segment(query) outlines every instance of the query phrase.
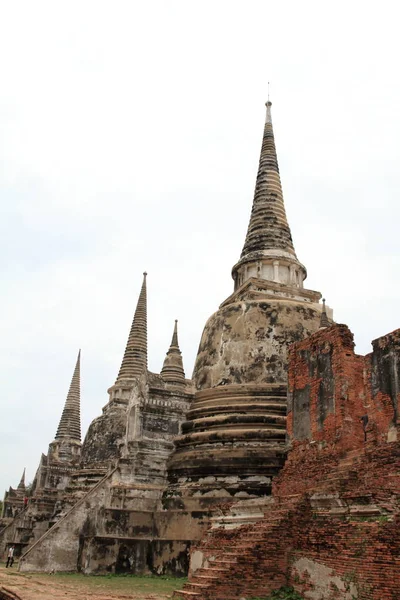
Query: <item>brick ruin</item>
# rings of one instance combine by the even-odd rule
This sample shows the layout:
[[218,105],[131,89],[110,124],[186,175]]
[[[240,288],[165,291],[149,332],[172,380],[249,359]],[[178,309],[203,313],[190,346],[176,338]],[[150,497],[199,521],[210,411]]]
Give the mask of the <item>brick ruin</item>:
[[373,353],[363,356],[355,354],[352,334],[345,325],[332,325],[293,345],[290,350],[287,431],[289,450],[285,465],[273,484],[273,494],[253,523],[242,523],[231,507],[225,507],[224,515],[215,518],[213,525],[198,545],[192,548],[192,577],[184,590],[175,593],[175,598],[192,598],[196,600],[226,600],[268,595],[271,591],[285,585],[291,585],[306,598],[321,600],[394,600],[399,597],[400,575],[400,535],[399,530],[400,482],[400,449],[398,411],[399,387],[400,329],[373,341]]
[[192,379],[185,378],[176,321],[171,343],[159,375],[147,369],[147,280],[145,274],[121,366],[101,415],[92,422],[82,444],[80,434],[79,356],[55,440],[41,459],[27,505],[0,521],[1,551],[14,543],[21,554],[20,569],[24,571],[81,571],[85,573],[147,573],[185,575],[189,571],[190,581],[176,598],[228,600],[258,596],[290,583],[309,600],[336,599],[394,600],[398,583],[398,421],[397,416],[399,331],[374,341],[372,353],[364,357],[355,354],[352,335],[345,325],[333,325],[331,309],[320,303],[321,293],[303,288],[307,272],[297,258],[285,212],[271,117],[271,105],[268,101],[259,166],[249,226],[240,259],[233,267],[234,292],[207,321],[201,339]]

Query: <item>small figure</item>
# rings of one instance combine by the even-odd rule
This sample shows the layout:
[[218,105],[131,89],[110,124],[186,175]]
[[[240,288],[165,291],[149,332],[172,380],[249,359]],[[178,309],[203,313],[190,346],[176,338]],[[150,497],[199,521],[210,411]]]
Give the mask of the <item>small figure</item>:
[[362,415],[364,416],[360,417],[360,420],[362,423],[364,434],[364,441],[367,441],[367,428],[368,422],[369,420],[368,415]]
[[14,546],[11,546],[8,551],[7,559],[6,568],[8,568],[8,566],[12,567],[14,562]]

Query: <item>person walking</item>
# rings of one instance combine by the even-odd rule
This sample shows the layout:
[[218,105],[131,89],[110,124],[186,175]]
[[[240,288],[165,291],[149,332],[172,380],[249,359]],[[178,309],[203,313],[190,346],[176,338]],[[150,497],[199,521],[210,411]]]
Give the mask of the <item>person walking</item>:
[[8,568],[8,566],[12,567],[14,562],[14,546],[11,546],[8,551],[7,559],[6,568]]

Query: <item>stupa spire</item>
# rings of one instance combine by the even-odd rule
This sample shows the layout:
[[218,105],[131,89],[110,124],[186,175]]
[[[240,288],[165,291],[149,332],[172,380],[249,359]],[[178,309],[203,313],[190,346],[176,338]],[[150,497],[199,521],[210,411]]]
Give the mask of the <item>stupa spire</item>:
[[[299,262],[296,255],[289,226],[286,215],[272,123],[271,110],[272,104],[269,99],[266,103],[266,117],[252,209],[246,236],[240,260],[233,268],[232,275],[235,280],[235,288],[239,286],[250,277],[255,277],[293,285],[301,287],[306,275],[306,269]],[[286,271],[277,269],[280,265],[274,264],[282,258]]]
[[324,299],[323,297],[322,302],[323,303],[322,308],[320,320],[320,329],[325,328],[330,326],[329,320],[327,316],[325,301],[325,297]]
[[287,220],[284,204],[272,123],[271,110],[272,103],[268,100],[266,104],[266,118],[255,189],[252,211],[244,246],[241,254],[241,258],[250,253],[273,249],[281,249],[295,255],[290,229]]
[[122,362],[116,382],[123,380],[129,380],[139,376],[147,369],[147,293],[146,282],[147,272],[143,274],[143,281],[133,320]]
[[171,342],[171,347],[177,347],[179,350],[178,335],[178,331],[177,327],[178,321],[177,318],[175,321],[172,339]]
[[81,441],[80,407],[80,363],[81,351],[79,350],[77,360],[73,374],[69,390],[59,424],[55,438],[57,440],[66,438]]
[[166,356],[161,373],[162,378],[167,382],[176,384],[177,385],[184,385],[185,381],[185,376],[181,352],[179,346],[178,339],[177,320],[175,320],[174,329],[171,344]]
[[24,468],[21,478],[20,482],[17,489],[20,490],[25,490],[25,478],[26,468]]

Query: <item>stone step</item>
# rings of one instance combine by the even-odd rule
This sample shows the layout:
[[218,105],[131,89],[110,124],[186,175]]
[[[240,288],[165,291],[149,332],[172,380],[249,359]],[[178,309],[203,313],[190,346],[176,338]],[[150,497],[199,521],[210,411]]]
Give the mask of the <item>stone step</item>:
[[197,582],[193,581],[190,581],[185,584],[185,590],[190,591],[202,591],[202,589],[206,589],[210,587],[212,585],[209,583]]
[[173,594],[173,598],[199,598],[202,594],[199,592],[183,590],[175,590]]
[[[236,559],[232,560],[230,560],[227,558],[216,558],[212,560],[212,564],[216,564],[227,565],[236,564]],[[213,567],[208,567],[209,570],[213,570],[223,572],[224,572],[228,569]],[[225,556],[225,554],[222,555]]]
[[236,564],[236,560],[229,564],[219,567],[214,568],[211,566],[205,567],[198,569],[192,577],[192,581],[197,581],[197,578],[201,576],[207,577],[209,576],[217,576],[218,578],[223,575],[228,571],[231,564]]

